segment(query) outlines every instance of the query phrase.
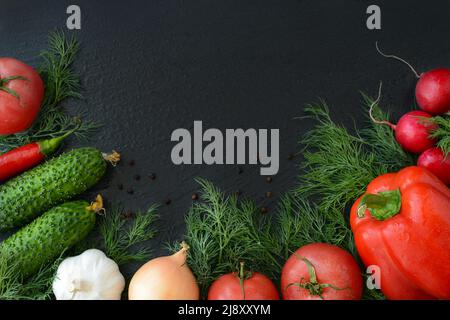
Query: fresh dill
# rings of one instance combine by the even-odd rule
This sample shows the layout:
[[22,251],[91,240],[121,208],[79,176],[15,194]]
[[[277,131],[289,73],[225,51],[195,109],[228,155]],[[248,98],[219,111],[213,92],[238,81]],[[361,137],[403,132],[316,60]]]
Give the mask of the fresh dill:
[[119,266],[133,262],[142,262],[148,260],[151,254],[151,250],[147,247],[137,247],[155,236],[156,232],[154,228],[154,223],[157,218],[156,210],[157,206],[152,206],[145,212],[138,212],[132,221],[128,221],[123,217],[124,213],[122,209],[116,208],[112,210],[103,217],[100,223],[100,232],[102,240],[101,246],[104,250],[107,256],[114,260]]
[[[323,103],[308,106],[305,110],[308,116],[316,122],[316,126],[302,138],[304,161],[301,166],[301,172],[298,185],[295,189],[295,193],[308,199],[314,199],[320,211],[325,212],[343,211],[347,206],[361,195],[370,181],[382,174],[389,172],[397,171],[403,167],[414,164],[413,158],[403,151],[396,141],[391,129],[386,126],[371,123],[369,127],[359,130],[353,135],[344,127],[336,123],[331,119],[327,105]],[[374,109],[379,119],[387,119],[387,115],[382,113],[376,105]],[[366,105],[374,102],[366,97]]]
[[100,126],[95,123],[87,121],[79,121],[80,116],[76,117],[71,116],[61,107],[61,103],[68,98],[81,98],[81,93],[80,82],[73,68],[74,59],[79,49],[79,45],[76,39],[67,37],[62,31],[56,31],[49,36],[49,48],[41,52],[43,62],[39,69],[39,71],[45,83],[45,98],[38,117],[32,127],[27,131],[7,136],[0,136],[0,152],[4,152],[31,142],[60,136],[75,129],[74,135],[81,139],[86,139]]
[[[375,164],[382,172],[397,171],[406,166],[415,164],[415,157],[411,154],[405,151],[396,140],[394,131],[387,126],[377,124],[372,122],[367,112],[366,113],[369,124],[368,126],[357,130],[362,137],[366,145],[370,146],[369,151],[376,156],[377,163]],[[390,116],[389,112],[383,112],[377,102],[373,109],[373,116],[378,119],[386,121],[389,121]],[[370,107],[375,101],[368,96],[362,93],[363,101],[366,110],[369,110]]]
[[0,300],[48,300],[53,298],[52,287],[52,283],[58,267],[63,259],[63,255],[51,263],[42,267],[35,275],[28,279],[24,280],[20,275],[20,273],[15,270],[14,262],[9,261],[0,255]]
[[73,71],[72,66],[79,49],[78,41],[73,37],[67,38],[64,33],[60,31],[56,31],[49,36],[49,49],[42,51],[40,55],[44,60],[43,64],[40,68],[40,73],[43,78],[46,85],[46,89],[44,103],[45,108],[50,109],[57,107],[60,102],[68,98],[81,98],[80,89],[81,89],[79,79]]
[[294,251],[303,246],[310,243],[323,242],[332,244],[346,249],[352,253],[355,253],[352,234],[344,215],[339,211],[333,208],[334,212],[325,213],[320,211],[317,206],[294,193],[287,193],[281,199],[278,212],[278,219],[277,234],[278,240],[282,249],[282,257],[286,260]]
[[433,118],[433,122],[438,125],[438,129],[434,130],[430,137],[436,138],[438,140],[437,145],[440,149],[441,148],[446,156],[450,153],[450,115],[443,115],[441,116],[437,116]]
[[272,231],[271,225],[267,219],[261,215],[258,209],[253,202],[246,200],[239,201],[236,195],[226,195],[211,183],[198,178],[202,191],[200,202],[195,203],[186,217],[187,234],[185,239],[190,247],[188,263],[196,276],[204,297],[208,287],[220,275],[236,271],[240,262],[245,262],[246,266],[251,270],[262,272],[272,277],[276,277],[282,266],[277,258],[277,254],[280,250],[278,242]]

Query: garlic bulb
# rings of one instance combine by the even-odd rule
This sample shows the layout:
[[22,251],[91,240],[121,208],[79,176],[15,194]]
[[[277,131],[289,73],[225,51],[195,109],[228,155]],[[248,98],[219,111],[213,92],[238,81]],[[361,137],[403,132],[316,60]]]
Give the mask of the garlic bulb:
[[101,251],[96,249],[90,249],[77,256],[65,259],[59,266],[57,272],[53,285],[53,291],[57,300],[120,300],[125,286],[125,280],[119,269],[118,265]]

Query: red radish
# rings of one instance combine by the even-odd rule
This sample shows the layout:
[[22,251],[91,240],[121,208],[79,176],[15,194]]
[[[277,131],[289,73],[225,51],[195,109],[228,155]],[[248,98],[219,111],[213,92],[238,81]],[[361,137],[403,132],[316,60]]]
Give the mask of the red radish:
[[362,298],[363,284],[363,279],[359,267],[357,263],[350,253],[334,245],[323,243],[313,243],[302,247],[295,252],[287,261],[282,271],[281,280],[281,287],[283,299],[288,300],[357,300]]
[[437,125],[424,119],[425,118],[431,118],[432,116],[423,111],[411,111],[402,116],[395,127],[395,135],[396,139],[405,150],[409,152],[418,154],[434,146],[436,143],[435,139],[430,138],[430,133],[438,128]]
[[388,125],[391,129],[395,131],[395,137],[397,141],[402,147],[406,151],[419,154],[432,147],[436,144],[436,140],[430,137],[431,132],[437,129],[439,127],[434,123],[425,119],[427,118],[431,118],[431,115],[423,111],[412,111],[407,113],[402,116],[396,126],[388,121],[381,121],[374,118],[372,112],[374,107],[378,102],[381,96],[381,88],[382,84],[380,82],[379,93],[377,99],[372,104],[369,111],[369,115],[374,123]]
[[419,80],[417,83],[415,91],[416,101],[421,109],[433,115],[437,115],[444,114],[450,111],[450,69],[446,68],[437,68],[420,74],[406,61],[398,56],[385,54],[379,49],[377,41],[376,43],[376,49],[381,55],[387,58],[392,58],[400,61],[406,64],[413,72]]
[[444,114],[450,111],[450,70],[446,68],[438,68],[440,69],[435,69],[422,74],[416,86],[416,100],[421,109],[434,115]]
[[241,264],[239,273],[234,273],[226,274],[214,281],[209,290],[208,295],[208,300],[279,300],[279,295],[275,285],[273,283],[269,278],[262,274],[257,272],[252,273],[244,271],[244,265],[242,262]]
[[0,181],[4,181],[17,175],[37,165],[43,161],[49,156],[55,152],[62,142],[72,131],[64,135],[63,136],[32,143],[22,146],[0,155]]
[[417,165],[420,167],[426,168],[436,176],[447,185],[450,185],[450,155],[445,156],[443,151],[440,148],[434,147],[429,149],[422,153],[418,159]]

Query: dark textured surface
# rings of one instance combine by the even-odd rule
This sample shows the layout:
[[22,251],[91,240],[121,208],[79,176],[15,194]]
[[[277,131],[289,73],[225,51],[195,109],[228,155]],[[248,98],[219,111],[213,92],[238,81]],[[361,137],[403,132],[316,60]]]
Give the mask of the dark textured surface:
[[[367,1],[345,0],[325,1],[307,0],[222,0],[97,1],[77,0],[82,10],[82,30],[74,32],[83,45],[76,66],[82,77],[85,101],[68,101],[67,106],[73,113],[86,112],[88,117],[104,124],[104,128],[89,143],[106,151],[116,148],[123,153],[124,162],[110,173],[90,195],[100,191],[111,202],[119,202],[131,210],[148,207],[151,203],[161,203],[160,235],[154,245],[157,252],[164,242],[180,238],[184,229],[183,217],[191,203],[191,194],[198,188],[193,177],[206,177],[227,190],[242,190],[244,195],[253,197],[259,204],[269,206],[269,215],[274,213],[278,196],[295,183],[299,157],[289,162],[288,155],[298,150],[297,141],[311,123],[293,119],[302,115],[302,106],[321,97],[328,102],[335,117],[347,125],[362,121],[359,89],[375,95],[379,80],[385,81],[382,106],[390,106],[396,118],[413,104],[414,77],[407,67],[380,57],[374,49],[374,41],[379,39],[385,51],[395,52],[408,60],[420,70],[449,65],[450,1],[376,1],[382,8],[382,31],[368,31],[365,26]],[[280,128],[280,171],[270,184],[260,175],[258,166],[244,167],[241,175],[236,166],[174,166],[170,159],[170,133],[177,128],[192,128],[194,120],[203,120],[204,127],[231,128]],[[52,29],[65,26],[66,7],[74,1],[0,1],[0,56],[14,56],[35,65],[38,61],[37,54],[46,44],[46,38]],[[272,191],[275,196],[268,200],[264,198],[266,191]],[[157,174],[154,181],[147,177],[152,173]],[[140,182],[133,179],[137,173],[141,176]],[[124,191],[117,190],[119,183],[124,185]],[[134,188],[134,195],[125,191]],[[127,165],[133,159],[135,166]],[[170,198],[170,205],[163,204]]]

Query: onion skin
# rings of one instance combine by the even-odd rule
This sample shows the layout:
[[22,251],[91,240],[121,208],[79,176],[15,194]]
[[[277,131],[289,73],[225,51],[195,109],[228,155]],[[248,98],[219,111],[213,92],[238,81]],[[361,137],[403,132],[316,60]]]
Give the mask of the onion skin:
[[200,296],[200,291],[196,279],[186,263],[188,248],[187,244],[183,244],[183,248],[173,255],[156,258],[148,262],[139,269],[134,275],[130,283],[128,295],[129,300],[199,300]]

